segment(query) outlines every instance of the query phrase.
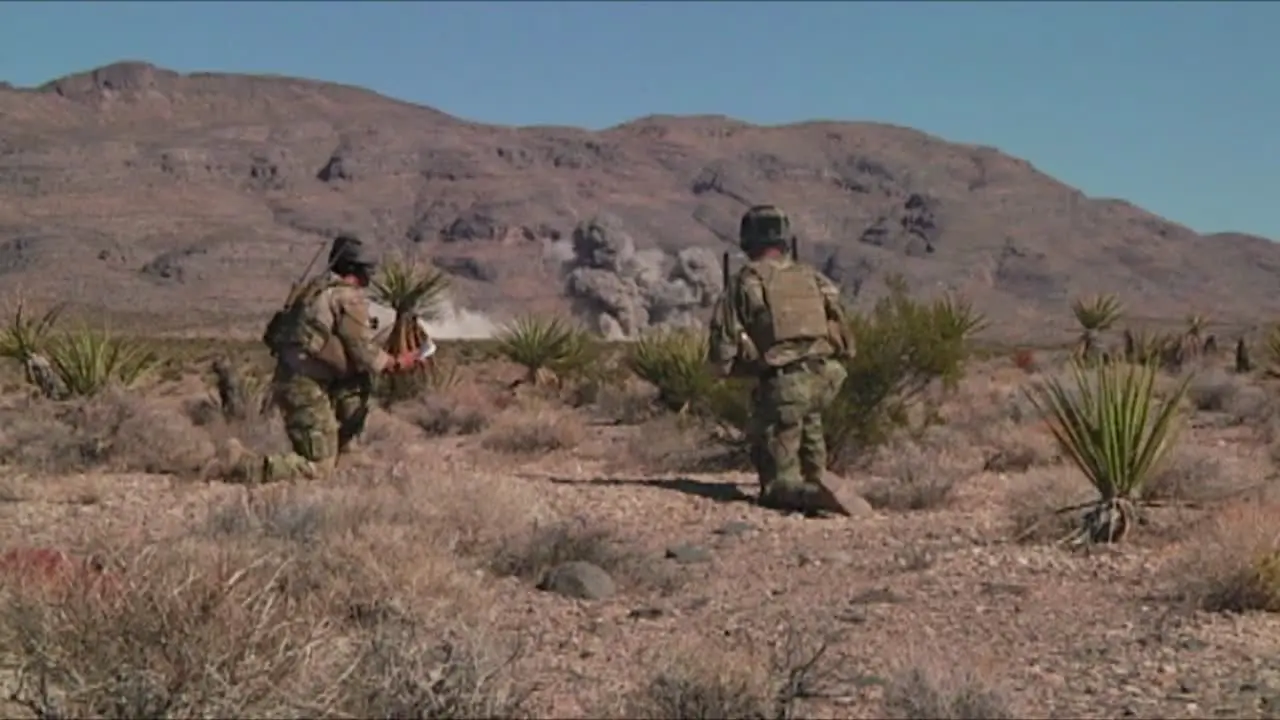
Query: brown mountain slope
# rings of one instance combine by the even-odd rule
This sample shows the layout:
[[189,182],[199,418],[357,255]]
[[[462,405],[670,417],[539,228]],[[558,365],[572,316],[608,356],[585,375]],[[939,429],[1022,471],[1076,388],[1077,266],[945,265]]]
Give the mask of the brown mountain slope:
[[[1121,201],[1091,199],[995,149],[950,143],[914,130],[878,124],[815,122],[782,127],[758,127],[720,117],[647,117],[597,133],[570,128],[484,126],[351,87],[281,77],[175,73],[141,63],[121,63],[26,90],[0,86],[0,264],[3,286],[138,318],[158,327],[254,331],[325,237],[343,229],[357,230],[391,248],[424,253],[457,276],[460,303],[501,316],[516,310],[566,308],[566,285],[627,327],[696,316],[717,283],[706,252],[670,256],[688,247],[722,248],[747,203],[776,202],[792,213],[809,259],[822,265],[852,292],[873,290],[886,271],[903,271],[918,289],[962,289],[1012,334],[1038,330],[1068,331],[1067,302],[1080,292],[1117,291],[1139,316],[1177,318],[1192,310],[1246,323],[1280,307],[1274,284],[1280,265],[1280,248],[1263,238],[1227,234],[1205,237]],[[605,230],[631,236],[637,252],[565,278],[574,226],[603,212],[612,217]]]

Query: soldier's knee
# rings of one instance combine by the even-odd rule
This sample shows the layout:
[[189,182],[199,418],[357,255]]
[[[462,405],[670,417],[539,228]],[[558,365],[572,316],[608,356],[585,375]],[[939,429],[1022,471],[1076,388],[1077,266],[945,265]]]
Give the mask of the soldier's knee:
[[292,434],[295,452],[314,464],[333,460],[337,454],[337,440],[334,434],[323,428],[299,429]]

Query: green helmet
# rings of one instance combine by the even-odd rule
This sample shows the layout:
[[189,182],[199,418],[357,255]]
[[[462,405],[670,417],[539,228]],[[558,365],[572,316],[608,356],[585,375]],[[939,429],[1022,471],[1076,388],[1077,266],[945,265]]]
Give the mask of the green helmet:
[[791,238],[791,231],[788,216],[774,205],[757,205],[749,209],[741,218],[739,237],[741,249],[748,252],[766,247],[786,248]]
[[377,265],[377,260],[372,253],[359,238],[353,235],[344,233],[334,239],[329,255],[329,267],[337,269],[361,268],[367,270],[373,270]]

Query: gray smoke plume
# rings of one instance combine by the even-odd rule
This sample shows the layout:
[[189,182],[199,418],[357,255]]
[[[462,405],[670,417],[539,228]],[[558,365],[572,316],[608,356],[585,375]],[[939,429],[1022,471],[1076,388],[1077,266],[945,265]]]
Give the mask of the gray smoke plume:
[[603,335],[612,339],[632,337],[649,327],[660,325],[693,325],[699,323],[699,311],[712,305],[723,288],[716,255],[712,250],[700,247],[685,248],[673,257],[657,249],[637,251],[633,239],[625,232],[619,219],[610,215],[600,215],[577,225],[570,241],[552,250],[551,255],[570,249],[571,257],[565,264],[566,292],[573,300],[577,311],[587,317]]

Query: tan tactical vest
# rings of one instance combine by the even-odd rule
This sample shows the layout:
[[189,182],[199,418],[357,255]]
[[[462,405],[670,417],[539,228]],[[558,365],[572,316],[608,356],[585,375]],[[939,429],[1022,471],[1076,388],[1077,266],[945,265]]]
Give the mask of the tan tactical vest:
[[824,299],[810,268],[796,263],[776,264],[762,263],[750,266],[747,272],[753,272],[761,279],[768,319],[759,323],[759,327],[752,328],[753,340],[762,358],[768,359],[770,350],[776,345],[795,340],[815,340],[829,336]]
[[319,303],[323,301],[325,291],[338,286],[340,282],[330,277],[322,275],[305,284],[290,298],[285,307],[272,317],[262,339],[276,356],[289,351],[300,352],[307,358],[318,361],[338,375],[346,374],[349,365],[344,347],[329,323],[322,321]]

